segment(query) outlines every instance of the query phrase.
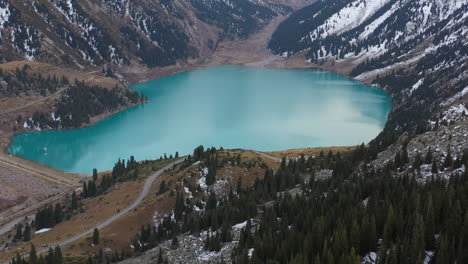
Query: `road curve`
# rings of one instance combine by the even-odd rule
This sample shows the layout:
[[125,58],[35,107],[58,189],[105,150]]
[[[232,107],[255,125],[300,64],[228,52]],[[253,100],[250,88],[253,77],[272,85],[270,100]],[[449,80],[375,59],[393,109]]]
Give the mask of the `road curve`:
[[283,161],[282,160],[281,158],[278,158],[270,155],[263,152],[258,151],[254,150],[250,150],[253,152],[260,155],[273,160],[279,162]]
[[[113,216],[105,220],[99,224],[81,233],[44,248],[37,250],[37,254],[42,254],[48,252],[49,248],[58,246],[62,247],[66,245],[76,241],[92,233],[95,228],[101,229],[109,225],[118,219],[137,207],[143,200],[149,192],[156,178],[172,167],[181,163],[186,159],[182,158],[171,163],[152,174],[146,181],[143,188],[138,197],[130,206],[122,210]],[[24,257],[28,257],[28,254],[25,254]],[[9,261],[6,261],[5,264],[9,263]]]

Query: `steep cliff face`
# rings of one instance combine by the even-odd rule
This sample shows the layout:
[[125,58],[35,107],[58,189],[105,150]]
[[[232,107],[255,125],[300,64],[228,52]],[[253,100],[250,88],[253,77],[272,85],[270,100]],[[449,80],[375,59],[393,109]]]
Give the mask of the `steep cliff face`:
[[110,64],[119,65],[142,65],[148,67],[158,67],[172,65],[177,61],[198,57],[215,48],[218,42],[227,38],[233,39],[246,37],[278,14],[290,12],[290,8],[274,1],[260,2],[249,0],[234,1],[224,0],[215,0],[203,1],[199,0],[181,1],[158,0],[156,1],[138,0],[0,0],[0,33],[2,49],[0,58],[3,62],[14,60],[37,60],[55,64],[64,64],[78,66]]

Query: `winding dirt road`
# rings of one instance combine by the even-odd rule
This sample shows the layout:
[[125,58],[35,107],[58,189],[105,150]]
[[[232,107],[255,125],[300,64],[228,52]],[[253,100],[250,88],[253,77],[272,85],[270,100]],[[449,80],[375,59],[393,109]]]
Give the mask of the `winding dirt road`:
[[[47,247],[36,250],[38,254],[42,254],[48,252],[49,248],[58,246],[62,247],[78,240],[92,234],[95,228],[101,229],[109,225],[137,207],[144,199],[150,191],[151,187],[157,178],[167,170],[183,162],[185,158],[177,160],[160,169],[147,178],[143,188],[140,193],[136,200],[128,207],[122,210],[113,216],[107,219],[95,226],[85,231],[74,236],[61,241],[50,245]],[[3,262],[4,264],[8,264],[10,260]],[[22,256],[24,257],[28,257],[29,253]]]

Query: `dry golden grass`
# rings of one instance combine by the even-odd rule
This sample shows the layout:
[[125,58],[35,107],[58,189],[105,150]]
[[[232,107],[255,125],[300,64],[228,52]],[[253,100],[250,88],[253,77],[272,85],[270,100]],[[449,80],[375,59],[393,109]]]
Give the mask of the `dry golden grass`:
[[[152,224],[154,215],[161,216],[169,214],[175,205],[175,190],[183,190],[182,186],[192,185],[195,189],[200,178],[198,165],[180,170],[171,170],[158,177],[151,189],[150,193],[138,207],[103,229],[99,230],[101,243],[97,245],[91,245],[91,235],[61,249],[66,257],[81,257],[96,253],[101,248],[110,248],[114,251],[129,250],[135,236],[140,231],[141,225]],[[27,252],[32,241],[38,247],[45,246],[92,227],[97,223],[115,214],[117,210],[125,208],[135,200],[143,184],[143,180],[120,184],[112,189],[109,193],[86,201],[84,206],[86,211],[58,225],[48,232],[43,234],[34,236],[30,243],[17,244],[14,248],[23,248],[23,252]],[[254,167],[248,168],[227,163],[223,168],[218,169],[217,177],[228,180],[234,189],[240,177],[243,187],[251,187],[257,178],[263,178],[265,169],[260,166],[264,163],[268,168],[279,169],[279,162],[260,155],[254,152],[246,150],[226,150],[219,152],[219,160],[228,157],[234,158],[240,153],[242,163],[255,163]],[[142,178],[162,167],[171,161],[149,162],[140,167],[139,171]],[[298,155],[303,154],[318,153],[322,150],[327,151],[331,149],[335,151],[344,151],[353,147],[342,147],[340,148],[329,148],[294,150],[287,151],[288,155]],[[168,190],[162,194],[157,194],[163,179],[168,185]],[[1,254],[2,259],[6,256],[11,257],[16,251],[11,251]],[[198,194],[194,192],[195,200],[199,199]],[[274,152],[275,156],[286,152]]]
[[57,225],[51,230],[45,233],[34,235],[29,243],[18,243],[10,250],[6,250],[0,254],[0,259],[11,258],[18,250],[23,253],[27,253],[30,249],[30,245],[33,244],[38,248],[46,247],[71,236],[89,229],[99,223],[115,214],[119,211],[127,207],[136,199],[143,184],[143,181],[132,181],[116,185],[111,191],[103,195],[84,201],[83,206],[85,210],[84,213],[79,214]]
[[52,76],[56,75],[58,79],[65,75],[71,82],[75,80],[83,81],[88,84],[104,86],[103,87],[107,88],[113,88],[116,86],[123,87],[121,83],[115,79],[96,75],[99,71],[88,72],[88,73],[68,68],[55,66],[50,64],[40,62],[24,61],[12,61],[4,64],[0,64],[0,69],[7,71],[15,71],[17,68],[22,69],[26,64],[31,68],[27,71],[30,73],[39,73],[45,77],[48,76]]
[[285,157],[289,158],[293,158],[301,156],[303,154],[306,156],[318,156],[322,150],[326,155],[329,151],[332,151],[333,153],[340,152],[348,151],[357,148],[357,146],[339,146],[337,147],[326,147],[310,148],[294,149],[281,151],[265,152],[266,154],[279,158]]
[[[192,185],[193,187],[197,186],[199,178],[198,167],[196,166],[180,170],[171,170],[158,177],[151,189],[150,193],[138,207],[110,225],[100,230],[100,236],[102,243],[94,247],[91,243],[90,237],[82,239],[62,249],[67,257],[87,256],[96,252],[101,248],[109,248],[119,251],[123,249],[128,250],[136,234],[140,231],[141,225],[152,224],[154,215],[163,216],[169,214],[172,210],[175,204],[175,190],[182,190],[182,186]],[[237,184],[238,177],[242,177],[242,183],[244,187],[252,186],[256,178],[263,178],[264,174],[264,169],[260,168],[259,165],[249,169],[227,165],[227,167],[219,169],[217,173],[218,177],[223,177],[230,178],[232,184]],[[228,154],[233,157],[240,153],[242,162],[246,162],[260,159],[267,164],[272,165],[276,170],[279,166],[278,162],[263,157],[251,151],[239,150],[220,151],[220,159]],[[154,162],[150,162],[144,167],[140,171],[143,175],[147,175],[162,165]],[[168,184],[168,191],[162,194],[158,194],[160,185],[163,180]],[[116,199],[121,199],[129,189],[121,189],[121,191],[112,198]],[[135,188],[134,192],[138,192]]]

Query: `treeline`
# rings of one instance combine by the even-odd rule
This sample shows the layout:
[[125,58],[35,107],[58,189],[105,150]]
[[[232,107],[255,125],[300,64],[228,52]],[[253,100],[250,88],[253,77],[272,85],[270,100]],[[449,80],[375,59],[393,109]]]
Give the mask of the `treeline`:
[[[39,112],[35,112],[31,119],[25,120],[26,124],[31,128],[49,129],[72,128],[77,128],[90,123],[90,118],[109,112],[111,112],[124,107],[142,102],[145,99],[136,92],[126,89],[117,88],[117,86],[112,89],[107,89],[100,86],[86,84],[82,81],[75,80],[75,84],[70,84],[62,96],[55,102],[55,112],[52,117],[50,113]],[[17,120],[22,121],[21,116]]]
[[[431,263],[464,263],[468,261],[468,217],[467,210],[468,173],[453,176],[449,181],[433,177],[423,184],[417,182],[415,178],[408,175],[395,176],[391,166],[378,170],[370,169],[357,174],[345,173],[340,176],[335,174],[337,164],[333,167],[335,175],[330,179],[310,182],[303,187],[303,194],[294,196],[286,195],[279,196],[272,207],[265,207],[257,228],[243,229],[243,236],[236,250],[236,263],[360,263],[361,258],[370,252],[378,252],[377,263],[422,263],[426,256],[426,251],[434,254]],[[253,249],[252,259],[246,257],[249,249]]]
[[[92,86],[88,85],[83,82],[76,81],[75,84],[65,91],[67,93],[60,98],[56,105],[56,115],[61,118],[59,122],[60,125],[65,128],[75,128],[90,122],[90,118],[107,112],[111,112],[123,107],[143,101],[143,97],[139,96],[136,92],[130,90],[126,90],[116,87],[112,89],[108,89],[98,86]],[[55,124],[58,121],[52,120]]]
[[58,246],[54,248],[49,248],[49,249],[48,253],[44,256],[42,255],[38,256],[35,246],[32,243],[28,258],[21,257],[19,253],[17,253],[16,257],[11,260],[10,263],[13,264],[61,264],[65,263],[65,261],[60,247]]
[[[133,244],[136,252],[142,252],[154,247],[160,243],[169,239],[173,239],[173,246],[177,245],[176,236],[187,232],[195,236],[199,236],[202,230],[211,230],[204,243],[205,249],[216,251],[220,249],[223,243],[232,241],[232,226],[256,217],[258,213],[257,206],[262,203],[272,200],[276,196],[276,192],[292,188],[300,182],[297,173],[303,165],[295,161],[290,161],[289,163],[283,162],[278,172],[267,170],[263,180],[257,180],[253,189],[243,189],[239,181],[236,190],[232,189],[223,197],[216,197],[215,192],[209,191],[204,198],[205,205],[196,202],[196,206],[203,211],[194,211],[195,202],[185,197],[185,193],[181,190],[176,190],[176,201],[172,217],[171,215],[164,217],[157,226],[144,226]],[[186,160],[192,162],[201,161],[206,167],[215,169],[221,165],[212,165],[219,153],[215,148],[205,149],[201,146],[194,150],[194,154]],[[324,166],[332,161],[332,157],[324,157],[320,159]],[[234,161],[238,158],[240,163],[240,156],[235,156]]]
[[241,0],[228,4],[222,1],[213,1],[189,0],[195,9],[197,17],[201,20],[207,23],[218,27],[224,31],[220,34],[221,38],[232,38],[236,37],[245,38],[260,27],[259,20],[268,21],[277,15],[275,12],[268,8],[251,2],[247,0]]
[[37,231],[46,228],[52,228],[56,225],[71,217],[79,207],[79,201],[78,197],[75,192],[73,192],[68,206],[62,206],[62,204],[58,202],[54,206],[50,204],[43,208],[39,209],[36,213],[35,218],[31,222],[27,221],[24,225],[19,223],[16,227],[16,232],[13,238],[13,242],[23,241],[27,242],[31,240],[33,230]]
[[114,166],[111,174],[105,174],[98,182],[98,174],[97,169],[93,169],[93,174],[92,179],[83,182],[83,190],[81,196],[83,199],[97,196],[104,193],[111,187],[115,184],[119,182],[125,182],[125,181],[137,179],[139,174],[138,168],[138,164],[133,155],[128,161],[118,159]]
[[[422,183],[412,174],[404,173],[400,176],[396,173],[399,168],[417,161],[408,159],[403,148],[395,159],[383,168],[375,169],[366,162],[368,150],[362,146],[347,153],[322,153],[317,157],[301,157],[296,160],[283,161],[278,171],[267,170],[263,179],[256,180],[253,188],[232,190],[225,197],[217,198],[211,191],[205,198],[205,206],[202,211],[194,211],[192,201],[184,198],[184,191],[177,192],[174,215],[165,217],[155,226],[142,227],[134,242],[135,252],[142,252],[156,246],[161,242],[171,239],[175,248],[178,244],[177,235],[187,233],[198,237],[202,230],[209,231],[209,235],[205,240],[205,250],[219,251],[224,243],[231,240],[232,225],[247,221],[247,225],[241,232],[241,238],[233,254],[233,263],[359,263],[363,257],[371,252],[377,252],[377,263],[422,263],[428,253],[432,255],[432,263],[464,263],[468,261],[468,216],[467,212],[468,172],[461,174],[454,173],[449,180],[433,177]],[[315,177],[315,172],[321,169],[333,169],[332,177],[325,179]],[[430,155],[421,162],[434,162],[447,167],[449,158],[439,161]],[[212,149],[201,152],[199,148],[193,156],[210,157]],[[458,164],[467,163],[465,158],[460,160]]]
[[59,77],[55,75],[46,77],[39,73],[33,74],[28,73],[30,66],[26,64],[21,68],[16,68],[15,72],[10,72],[0,69],[0,96],[5,97],[15,97],[27,95],[35,95],[46,96],[56,92],[60,88],[69,84],[69,80],[65,76]]

